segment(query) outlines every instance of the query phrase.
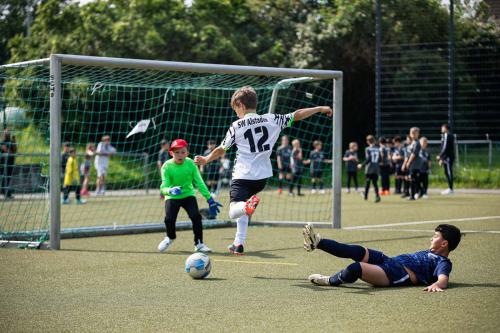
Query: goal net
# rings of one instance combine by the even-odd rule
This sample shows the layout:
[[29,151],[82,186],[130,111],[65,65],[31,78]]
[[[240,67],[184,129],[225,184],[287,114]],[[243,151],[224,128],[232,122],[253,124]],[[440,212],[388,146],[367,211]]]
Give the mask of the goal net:
[[[3,126],[15,140],[16,151],[2,151],[2,194],[9,192],[0,203],[0,237],[4,240],[19,240],[42,241],[48,239],[51,225],[55,236],[60,231],[62,237],[103,234],[107,231],[125,230],[132,232],[163,229],[164,205],[159,193],[160,173],[162,140],[169,142],[178,138],[188,140],[190,157],[206,153],[208,141],[219,145],[231,123],[238,118],[230,106],[230,98],[235,90],[246,85],[252,86],[258,93],[258,113],[288,113],[301,108],[340,103],[340,97],[334,98],[334,85],[341,94],[341,72],[178,63],[60,55],[45,59],[0,67],[0,109]],[[301,178],[279,180],[276,157],[279,141],[273,148],[272,160],[274,173],[261,197],[261,204],[254,217],[254,221],[269,222],[285,221],[295,223],[310,221],[332,223],[334,216],[333,168],[338,168],[333,154],[335,145],[333,125],[337,122],[338,133],[340,137],[341,108],[338,104],[336,120],[320,115],[296,123],[281,134],[300,141],[306,163],[315,141],[321,141],[325,160],[320,164],[322,189],[318,183],[313,191],[309,164],[303,165]],[[214,167],[203,170],[204,179],[214,179],[212,190],[224,206],[215,221],[203,220],[206,227],[228,221],[229,187],[236,148],[232,148]],[[81,193],[82,204],[77,203],[74,192],[69,193],[69,203],[63,201],[64,163],[63,148],[65,144],[75,149],[81,185],[88,174],[88,193]],[[96,175],[95,157],[88,153],[89,144],[97,147],[106,135],[117,152],[110,157],[105,179],[105,193],[96,192]],[[181,210],[177,222],[189,222],[187,215]],[[198,194],[199,208],[207,207],[205,200]],[[297,186],[301,187],[302,196],[298,196]]]

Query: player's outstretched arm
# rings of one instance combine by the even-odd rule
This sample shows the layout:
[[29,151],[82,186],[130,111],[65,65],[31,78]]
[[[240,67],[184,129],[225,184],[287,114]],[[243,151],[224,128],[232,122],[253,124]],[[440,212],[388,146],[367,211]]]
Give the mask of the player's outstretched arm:
[[323,113],[327,115],[328,116],[332,116],[333,112],[331,108],[327,106],[318,106],[316,107],[310,108],[300,109],[294,112],[294,121],[299,121],[308,118],[317,113]]
[[202,166],[220,157],[224,154],[225,150],[220,146],[216,148],[208,155],[206,156],[195,156],[194,161],[196,164]]
[[424,291],[431,292],[442,292],[447,287],[449,278],[448,276],[444,274],[440,274],[438,277],[438,281],[437,281],[431,285],[425,288],[424,287]]

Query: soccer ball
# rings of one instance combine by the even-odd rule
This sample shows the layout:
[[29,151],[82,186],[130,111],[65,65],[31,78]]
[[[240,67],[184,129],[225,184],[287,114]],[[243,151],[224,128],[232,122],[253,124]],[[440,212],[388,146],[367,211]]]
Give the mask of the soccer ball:
[[185,265],[185,269],[188,274],[194,279],[202,279],[208,276],[211,270],[211,263],[210,259],[206,254],[200,253],[195,253],[187,258]]

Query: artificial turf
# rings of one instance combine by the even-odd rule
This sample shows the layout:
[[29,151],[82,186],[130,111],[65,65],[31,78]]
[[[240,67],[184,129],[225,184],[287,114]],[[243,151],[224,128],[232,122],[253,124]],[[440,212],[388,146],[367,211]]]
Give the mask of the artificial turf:
[[[443,293],[427,294],[420,286],[405,288],[374,288],[360,281],[348,287],[333,288],[313,286],[306,278],[311,273],[330,274],[346,266],[351,261],[336,258],[320,251],[308,253],[303,250],[300,228],[250,227],[246,255],[240,258],[227,254],[225,248],[234,238],[234,228],[205,230],[205,242],[216,251],[211,256],[213,268],[208,280],[192,280],[183,270],[185,260],[193,249],[191,231],[181,231],[172,248],[167,253],[159,254],[155,249],[163,234],[151,234],[62,240],[62,251],[47,251],[4,249],[0,250],[0,289],[0,332],[51,331],[111,331],[210,332],[385,331],[403,331],[496,332],[500,309],[500,233],[486,233],[500,231],[500,217],[486,220],[469,220],[450,222],[469,232],[450,257],[453,263],[450,288]],[[485,216],[499,216],[498,196],[457,195],[451,198],[433,196],[430,200],[408,203],[392,197],[379,204],[360,200],[359,196],[344,196],[343,221],[346,227],[363,225]],[[367,230],[343,230],[319,229],[323,236],[382,250],[389,256],[428,248],[434,223]]]

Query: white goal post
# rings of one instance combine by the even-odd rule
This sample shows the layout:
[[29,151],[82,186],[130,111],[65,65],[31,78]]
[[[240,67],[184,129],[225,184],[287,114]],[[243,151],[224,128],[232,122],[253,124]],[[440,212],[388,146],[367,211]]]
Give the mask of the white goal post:
[[272,77],[281,79],[273,90],[268,112],[274,112],[275,106],[280,85],[292,85],[296,83],[325,80],[331,80],[332,84],[334,115],[332,121],[333,134],[332,139],[332,216],[332,228],[341,228],[341,196],[342,174],[342,101],[343,75],[342,71],[328,70],[302,69],[229,65],[181,62],[147,60],[58,54],[52,54],[49,58],[0,66],[4,68],[33,65],[49,65],[50,69],[49,87],[50,95],[50,161],[49,172],[50,176],[49,191],[49,201],[50,209],[49,222],[50,248],[55,250],[60,249],[61,229],[61,177],[62,97],[63,84],[62,79],[62,66],[85,66],[107,68],[115,68],[158,71],[163,72],[184,72],[202,74],[245,75],[249,76]]

